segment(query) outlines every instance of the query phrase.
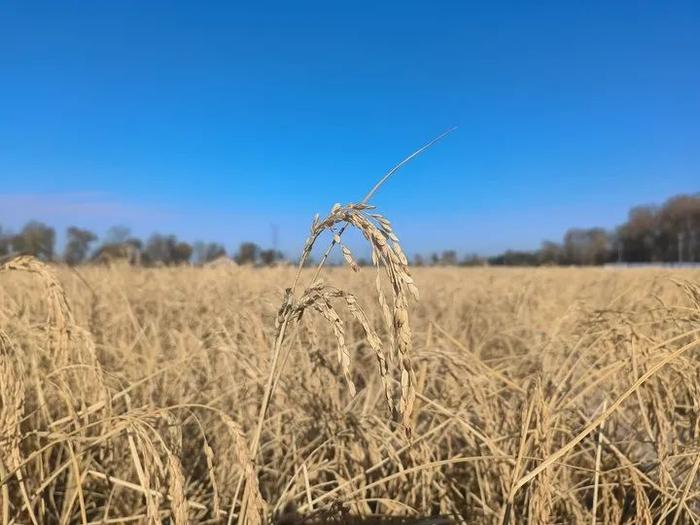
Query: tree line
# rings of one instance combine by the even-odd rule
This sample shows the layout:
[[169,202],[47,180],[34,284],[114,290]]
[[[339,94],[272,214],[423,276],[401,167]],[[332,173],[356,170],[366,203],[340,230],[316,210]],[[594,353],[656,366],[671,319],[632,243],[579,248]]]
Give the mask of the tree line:
[[417,256],[416,264],[447,265],[499,265],[522,266],[555,265],[600,265],[608,263],[649,263],[700,262],[700,193],[689,195],[676,195],[660,205],[645,205],[632,208],[625,223],[610,231],[599,227],[587,228],[571,228],[565,234],[561,242],[544,241],[539,249],[531,251],[516,251],[510,250],[498,255],[486,258],[474,255],[459,259],[456,251],[448,250],[440,254],[433,254],[428,258]]
[[[456,250],[447,250],[439,254],[434,253],[427,257],[417,255],[414,261],[416,265],[500,265],[523,266],[552,265],[598,265],[615,262],[634,263],[700,262],[700,194],[674,196],[660,206],[652,205],[638,206],[631,209],[625,223],[610,231],[598,227],[568,229],[561,242],[544,241],[539,249],[531,251],[509,251],[487,258],[474,255],[460,258]],[[122,258],[128,258],[131,263],[149,266],[190,264],[201,265],[223,257],[229,257],[241,264],[271,265],[284,260],[283,254],[276,249],[264,249],[252,242],[243,242],[233,254],[229,255],[222,244],[215,242],[196,242],[192,244],[180,240],[174,235],[153,234],[145,242],[131,234],[128,228],[117,226],[110,229],[101,243],[94,231],[70,226],[66,232],[66,241],[62,254],[55,251],[56,230],[43,223],[31,220],[17,233],[11,233],[0,228],[0,257],[16,253],[29,254],[46,261],[62,261],[71,265]]]
[[110,228],[101,244],[97,235],[90,230],[72,226],[66,229],[66,241],[62,254],[56,251],[56,232],[53,228],[39,221],[30,221],[17,233],[11,233],[0,227],[0,257],[15,254],[26,254],[34,256],[44,261],[61,261],[73,266],[91,262],[106,262],[117,259],[127,259],[130,263],[149,266],[193,264],[200,265],[222,258],[229,257],[240,264],[252,264],[271,265],[283,260],[282,252],[272,249],[264,249],[252,242],[242,242],[235,253],[230,256],[222,244],[215,242],[196,242],[192,244],[178,239],[175,235],[166,235],[155,233],[145,241],[133,236],[128,228],[117,226]]

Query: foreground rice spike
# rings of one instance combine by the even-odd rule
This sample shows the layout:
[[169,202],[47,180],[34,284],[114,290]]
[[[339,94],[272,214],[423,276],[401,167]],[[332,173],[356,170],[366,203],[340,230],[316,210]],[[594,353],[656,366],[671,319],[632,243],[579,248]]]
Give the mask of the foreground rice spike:
[[[295,283],[303,266],[322,232],[328,230],[334,233],[334,242],[347,225],[355,226],[370,244],[378,280],[382,267],[391,286],[393,302],[393,310],[390,315],[392,345],[396,346],[399,364],[398,372],[400,388],[399,413],[406,434],[410,437],[412,430],[411,416],[415,400],[415,377],[410,358],[411,336],[408,313],[408,293],[417,299],[418,293],[409,272],[407,261],[395,235],[391,234],[393,239],[390,246],[385,235],[388,222],[376,215],[370,216],[365,212],[374,208],[367,204],[334,205],[328,216],[323,219],[315,218],[303,250]],[[276,366],[288,326],[299,321],[307,309],[314,309],[330,324],[336,339],[340,366],[351,395],[356,393],[350,368],[351,358],[345,339],[344,323],[331,302],[332,299],[343,299],[348,310],[364,329],[367,341],[376,356],[388,406],[392,413],[396,413],[391,387],[390,374],[380,339],[370,325],[355,296],[343,290],[325,286],[322,282],[314,280],[297,300],[293,288],[287,289],[275,321],[277,331],[270,377],[264,394],[255,435],[251,447],[251,458],[255,460],[261,436],[263,423],[275,380],[281,372]],[[252,510],[244,500],[238,521],[241,525],[252,518],[247,514]],[[386,305],[386,298],[380,292],[378,301],[382,306]],[[346,254],[350,266],[355,270],[354,259]],[[247,477],[246,486],[247,491],[252,480]],[[343,224],[339,233],[335,233],[338,224]],[[381,225],[380,218],[386,223]]]
[[354,295],[334,287],[326,286],[322,283],[318,283],[309,288],[296,304],[292,306],[289,315],[299,322],[306,309],[313,308],[320,312],[322,316],[332,324],[338,344],[339,352],[339,360],[344,375],[352,395],[355,396],[355,387],[352,380],[349,368],[350,362],[348,351],[344,341],[342,321],[331,304],[331,299],[338,298],[343,300],[348,310],[356,321],[361,325],[365,333],[367,342],[377,358],[381,380],[384,387],[385,397],[391,411],[394,411],[394,402],[391,393],[391,384],[387,362],[383,349],[382,341],[371,326],[369,321],[364,311],[359,305]]
[[24,271],[38,276],[45,286],[48,311],[48,316],[47,320],[50,356],[57,368],[70,362],[70,330],[75,324],[71,310],[66,299],[64,290],[53,272],[48,266],[31,256],[18,256],[6,262],[0,266],[0,271]]
[[[327,228],[333,233],[333,240],[321,259],[310,286],[314,286],[321,270],[331,251],[349,225],[356,227],[370,243],[372,250],[372,259],[377,269],[381,260],[392,285],[394,297],[394,308],[393,325],[401,360],[401,391],[400,410],[405,431],[410,437],[411,431],[411,414],[415,399],[414,378],[409,353],[411,332],[408,325],[407,302],[404,295],[407,288],[416,299],[419,294],[408,272],[408,264],[389,221],[380,216],[368,217],[363,212],[370,208],[369,202],[378,189],[396,172],[407,163],[456,129],[451,128],[417,150],[390,169],[366,195],[360,204],[334,205],[329,216],[322,220],[316,216],[312,222],[310,235],[305,244],[293,284],[287,291],[276,319],[276,334],[269,374],[258,416],[257,424],[250,448],[253,460],[257,456],[264,422],[271,396],[279,374],[278,366],[283,344],[295,302],[295,291],[304,267],[319,236]],[[348,363],[343,351],[341,327],[332,314],[330,318],[333,324],[343,363]],[[358,269],[349,250],[344,247],[343,255],[354,271]],[[389,248],[383,230],[393,242]],[[239,524],[246,518],[243,511],[239,517]],[[342,224],[337,232],[333,227]],[[378,228],[371,219],[380,223]],[[349,376],[344,366],[344,375]],[[326,315],[331,312],[324,308]],[[384,301],[380,295],[379,302]]]
[[230,436],[234,444],[234,452],[238,463],[243,468],[244,484],[244,490],[238,517],[238,522],[254,525],[262,524],[267,505],[260,492],[258,479],[256,474],[254,461],[249,452],[244,432],[238,424],[232,419],[228,417],[224,417],[224,423]]
[[[384,312],[386,321],[391,327],[391,355],[398,355],[401,393],[398,405],[403,424],[407,432],[411,431],[411,415],[415,399],[415,376],[411,364],[410,349],[412,336],[408,320],[408,295],[418,298],[418,291],[409,272],[407,260],[388,221],[382,215],[366,213],[374,208],[367,204],[334,205],[328,216],[313,221],[310,234],[302,253],[302,261],[307,259],[320,235],[326,230],[334,232],[339,224],[351,225],[361,232],[370,245],[373,260],[377,273],[377,283],[378,301]],[[313,283],[305,292],[301,300],[295,303],[291,289],[286,295],[278,317],[278,327],[285,326],[295,315],[298,319],[306,306],[316,308],[331,324],[338,340],[339,354],[344,374],[353,393],[354,387],[349,378],[349,356],[344,342],[342,322],[328,302],[324,300],[321,283]],[[382,290],[381,273],[382,267],[389,282],[392,293],[393,309],[390,310]],[[395,407],[389,395],[389,408]],[[382,357],[379,368],[386,362]],[[377,341],[369,344],[374,349]],[[290,317],[284,320],[285,313]]]

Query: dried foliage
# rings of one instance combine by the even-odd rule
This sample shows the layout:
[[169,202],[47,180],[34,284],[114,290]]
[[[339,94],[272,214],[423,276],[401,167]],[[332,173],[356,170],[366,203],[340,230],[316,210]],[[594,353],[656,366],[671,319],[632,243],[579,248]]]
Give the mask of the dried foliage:
[[[261,523],[268,520],[344,522],[352,515],[414,516],[443,515],[462,523],[692,523],[700,520],[700,273],[694,270],[516,269],[418,268],[411,276],[391,224],[366,205],[335,206],[326,218],[314,221],[305,254],[327,230],[352,268],[355,258],[339,236],[347,224],[360,230],[373,252],[374,269],[327,269],[322,279],[314,269],[229,267],[144,269],[89,267],[77,272],[23,257],[5,263],[0,272],[0,523],[162,523]],[[421,302],[413,302],[416,284],[421,290]]]

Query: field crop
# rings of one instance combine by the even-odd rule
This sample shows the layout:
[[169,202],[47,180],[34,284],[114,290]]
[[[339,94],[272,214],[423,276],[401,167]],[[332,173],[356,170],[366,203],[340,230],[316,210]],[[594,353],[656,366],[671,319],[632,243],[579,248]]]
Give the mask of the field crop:
[[[0,477],[1,523],[256,522],[273,518],[288,522],[343,520],[349,515],[450,516],[455,522],[512,523],[691,523],[700,520],[698,469],[700,462],[699,272],[694,270],[518,269],[415,268],[412,275],[422,297],[408,305],[412,343],[405,356],[391,350],[392,334],[376,296],[374,270],[326,269],[323,281],[353,294],[371,331],[384,343],[384,367],[362,321],[341,293],[327,298],[332,310],[308,309],[285,338],[271,390],[268,385],[282,297],[295,276],[295,268],[171,268],[85,267],[78,273],[64,267],[49,267],[27,258],[8,263],[0,274]],[[415,400],[411,411],[403,403],[401,358],[409,358]],[[256,447],[252,446],[266,391],[269,399]],[[300,280],[310,280],[314,271],[304,269]]]

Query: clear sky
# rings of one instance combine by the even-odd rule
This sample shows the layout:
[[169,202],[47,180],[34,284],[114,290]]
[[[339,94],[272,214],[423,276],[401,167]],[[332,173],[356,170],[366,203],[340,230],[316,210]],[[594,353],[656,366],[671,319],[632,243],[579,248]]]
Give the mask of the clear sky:
[[327,211],[333,203],[359,200],[388,167],[443,130],[457,124],[458,130],[403,170],[378,194],[375,202],[394,223],[408,253],[447,249],[490,254],[509,248],[536,248],[543,238],[558,240],[569,226],[613,226],[623,221],[631,205],[662,201],[675,193],[700,191],[700,2],[359,2],[175,2],[97,1],[4,2],[0,10],[0,224],[16,229],[32,217],[61,228],[73,224],[103,232],[112,224],[124,224],[143,237],[155,230],[188,239],[220,240],[231,248],[244,239],[270,246],[273,223],[279,227],[279,247],[291,254],[299,251],[313,213]]

